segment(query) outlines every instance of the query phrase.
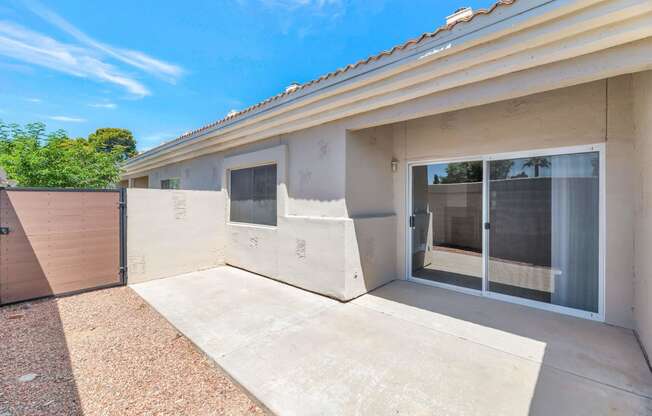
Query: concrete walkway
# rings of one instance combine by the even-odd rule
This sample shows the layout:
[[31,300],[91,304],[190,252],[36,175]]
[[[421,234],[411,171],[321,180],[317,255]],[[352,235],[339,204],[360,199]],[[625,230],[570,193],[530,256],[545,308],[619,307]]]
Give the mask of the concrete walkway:
[[238,269],[223,267],[135,285],[133,289],[273,412],[281,415],[652,415],[652,376],[632,332],[624,329],[529,308],[402,281],[397,281],[346,304],[303,291]]

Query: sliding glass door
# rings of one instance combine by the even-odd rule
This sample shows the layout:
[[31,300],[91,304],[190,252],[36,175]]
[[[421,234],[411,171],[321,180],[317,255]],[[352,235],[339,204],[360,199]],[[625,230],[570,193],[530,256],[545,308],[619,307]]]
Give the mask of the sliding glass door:
[[489,161],[489,214],[490,228],[488,262],[488,290],[492,292],[595,313],[599,311],[599,226],[600,160],[598,151],[585,153],[537,156]]
[[412,167],[412,183],[413,213],[411,218],[412,232],[412,276],[430,281],[469,289],[482,290],[483,284],[482,230],[483,216],[483,160],[476,160],[452,163],[438,163]]
[[410,275],[412,279],[446,287],[467,290],[493,297],[597,319],[602,317],[602,266],[601,203],[602,199],[601,150],[599,145],[546,152],[526,152],[508,156],[493,155],[473,160],[441,163],[417,164],[410,167]]

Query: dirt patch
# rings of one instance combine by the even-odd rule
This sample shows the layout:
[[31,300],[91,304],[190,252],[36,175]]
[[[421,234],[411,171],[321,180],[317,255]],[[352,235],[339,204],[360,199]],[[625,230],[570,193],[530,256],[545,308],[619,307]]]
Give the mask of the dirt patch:
[[254,403],[182,335],[129,288],[122,287],[57,299],[47,299],[0,308],[0,416],[32,415],[264,415],[263,411]]

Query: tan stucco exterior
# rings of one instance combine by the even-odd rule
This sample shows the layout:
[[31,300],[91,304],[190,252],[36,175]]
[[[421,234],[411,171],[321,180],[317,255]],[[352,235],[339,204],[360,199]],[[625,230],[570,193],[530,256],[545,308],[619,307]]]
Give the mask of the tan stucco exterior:
[[635,326],[640,338],[649,354],[652,350],[652,225],[652,71],[634,74],[633,84],[634,92],[634,112],[635,128],[634,155],[633,159],[635,168],[634,197],[631,201],[635,211],[634,233],[635,237],[633,250],[634,254],[634,310]]
[[[237,166],[272,161],[279,163],[279,222],[277,227],[263,227],[234,224],[226,224],[226,262],[302,287],[342,299],[350,299],[395,278],[405,278],[406,255],[405,250],[406,165],[409,161],[474,156],[497,153],[601,143],[606,143],[606,209],[619,215],[607,215],[606,228],[607,238],[605,317],[607,322],[632,328],[633,280],[633,241],[634,213],[632,205],[634,171],[632,166],[634,133],[632,76],[627,75],[524,97],[362,130],[347,130],[345,126],[357,122],[351,119],[285,135],[249,146],[196,159],[149,172],[150,178],[181,177],[181,188],[218,190],[228,202],[227,174],[230,164]],[[398,171],[392,172],[391,159],[398,160]]]
[[[623,76],[519,98],[395,124],[351,133],[351,137],[367,143],[367,159],[360,153],[351,158],[351,165],[364,166],[376,159],[379,154],[386,154],[384,170],[389,171],[389,162],[394,156],[401,167],[394,177],[392,193],[394,200],[393,214],[402,219],[406,217],[406,164],[411,161],[442,160],[507,152],[606,143],[606,232],[607,236],[605,284],[605,318],[607,322],[628,327],[633,325],[632,305],[633,297],[633,250],[633,209],[631,202],[634,197],[632,184],[634,173],[631,163],[633,152],[632,76]],[[367,194],[376,187],[388,189],[384,183],[373,185],[363,180],[352,180],[346,182],[352,205],[373,205],[374,198]],[[406,261],[405,248],[406,229],[405,221],[397,221],[396,239],[397,243],[396,275],[402,278],[405,274]],[[393,152],[385,152],[389,136],[393,142]],[[375,151],[368,143],[377,143]]]

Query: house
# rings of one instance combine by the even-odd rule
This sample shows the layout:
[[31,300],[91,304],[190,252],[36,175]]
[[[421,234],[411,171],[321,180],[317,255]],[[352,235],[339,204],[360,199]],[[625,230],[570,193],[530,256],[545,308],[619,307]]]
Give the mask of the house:
[[220,192],[224,202],[222,244],[226,263],[346,302],[394,279],[406,279],[635,329],[648,351],[652,349],[652,195],[652,2],[647,0],[503,0],[484,11],[459,10],[439,29],[303,84],[293,84],[280,94],[136,156],[126,163],[124,178],[131,187],[207,190]]

